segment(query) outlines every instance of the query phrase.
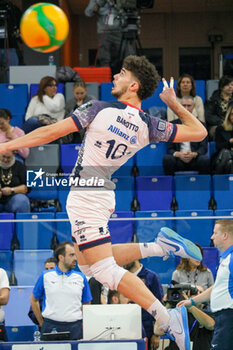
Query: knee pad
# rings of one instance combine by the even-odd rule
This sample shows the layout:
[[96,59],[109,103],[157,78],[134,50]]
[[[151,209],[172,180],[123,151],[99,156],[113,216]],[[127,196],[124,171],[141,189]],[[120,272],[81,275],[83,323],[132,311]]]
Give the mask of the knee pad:
[[127,271],[118,265],[117,266],[116,262],[113,257],[109,257],[102,260],[101,260],[94,264],[90,267],[92,274],[95,278],[98,281],[105,286],[112,290],[117,290],[118,285],[123,276]]
[[80,270],[84,275],[88,277],[92,277],[92,273],[90,268],[89,265],[78,265],[78,266]]

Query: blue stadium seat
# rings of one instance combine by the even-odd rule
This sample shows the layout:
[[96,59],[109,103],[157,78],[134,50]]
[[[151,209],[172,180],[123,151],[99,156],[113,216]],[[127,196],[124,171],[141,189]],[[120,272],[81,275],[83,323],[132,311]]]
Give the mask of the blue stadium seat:
[[181,219],[175,221],[176,225],[176,231],[185,238],[190,239],[191,241],[199,243],[202,246],[210,246],[210,239],[213,233],[214,219],[202,219],[198,220],[197,217],[209,216],[213,216],[213,210],[178,210],[174,213],[176,217],[191,217],[194,219]]
[[[136,221],[136,234],[140,242],[153,242],[157,236],[159,232],[161,227],[165,227],[165,226],[170,228],[173,229],[174,223],[172,217],[174,216],[173,211],[169,210],[163,210],[159,211],[136,211],[135,213],[135,217],[138,218],[146,218],[146,220],[140,220]],[[158,220],[148,220],[148,218],[161,218]],[[167,217],[172,218],[170,219],[166,219],[165,221],[164,217]]]
[[[56,221],[55,224],[55,229],[56,233],[59,243],[63,242],[64,241],[72,241],[71,234],[71,225],[69,221]],[[56,215],[56,219],[68,219],[68,216],[66,212],[58,212],[54,215]]]
[[175,197],[177,201],[179,210],[208,210],[208,206],[211,195],[211,175],[179,175],[174,177],[175,191]]
[[161,210],[170,210],[173,196],[173,176],[146,176],[144,177],[139,175],[136,179],[136,193],[137,199],[139,203],[141,211],[146,211],[150,210],[154,211]]
[[121,176],[131,176],[132,172],[132,169],[135,163],[135,156],[132,157],[116,171],[114,172],[112,176],[118,176],[116,177]]
[[9,250],[10,248],[11,242],[14,232],[14,223],[12,222],[1,222],[1,220],[14,220],[14,214],[12,213],[0,213],[0,250]]
[[233,174],[231,175],[214,175],[213,178],[213,185],[214,197],[216,201],[218,211],[220,209],[226,209],[231,210],[233,207]]
[[158,274],[161,283],[164,284],[170,284],[172,278],[172,274],[176,268],[176,261],[175,257],[170,257],[165,261],[163,261],[162,257],[149,257],[151,258],[140,259],[141,263],[147,268],[153,271]]
[[210,269],[215,279],[217,271],[219,264],[219,251],[217,248],[213,247],[202,247],[203,251],[203,265],[205,265]]
[[16,114],[25,114],[26,109],[28,104],[28,85],[26,84],[0,84],[0,104],[1,108],[5,108],[10,110],[13,115]]
[[54,213],[16,213],[16,219],[25,220],[39,220],[41,219],[46,221],[42,222],[16,222],[16,231],[17,235],[20,245],[20,249],[50,249],[50,245],[51,241],[55,228],[55,224],[51,221],[46,220],[51,220],[55,217]]
[[107,101],[116,101],[117,99],[111,95],[111,91],[113,86],[113,83],[109,82],[104,82],[106,83],[101,83],[100,86],[100,100]]
[[208,141],[208,145],[209,157],[211,157],[216,151],[216,142],[214,141],[210,141],[209,143]]
[[206,97],[206,84],[205,80],[195,80],[196,88],[196,94],[202,98],[203,102],[204,103],[205,103]]
[[11,116],[13,117],[12,118],[10,123],[12,126],[16,126],[20,128],[21,128],[21,127],[24,122],[25,114],[15,114]]
[[8,277],[10,277],[12,271],[13,263],[13,258],[12,251],[10,250],[0,250],[0,267],[4,269],[7,273]]
[[115,210],[118,211],[130,211],[131,209],[131,205],[134,198],[134,178],[129,176],[122,176],[117,177],[113,176],[112,180],[115,184],[116,186],[115,193],[116,205]]
[[[114,212],[111,216],[109,223],[109,229],[111,236],[111,240],[112,244],[124,243],[131,242],[133,237],[134,229],[134,225],[132,220],[130,220],[133,216],[134,216],[132,211],[117,211],[119,212]],[[120,218],[128,218],[130,219],[126,221],[111,221],[111,218],[115,219]]]
[[26,158],[25,163],[27,170],[33,171],[34,170],[39,170],[40,168],[46,173],[52,174],[56,173],[60,164],[60,154],[59,145],[57,144],[47,144],[45,145],[38,146],[30,148],[30,153],[28,157]]
[[233,218],[233,207],[232,209],[226,210],[223,209],[215,210],[215,216],[232,216]]
[[136,153],[136,165],[138,169],[138,172],[140,176],[147,176],[164,175],[164,172],[162,162],[163,158],[167,153],[166,143],[160,142],[162,143],[152,143],[147,146]]
[[[153,95],[145,100],[142,101],[142,110],[145,110],[149,108],[154,106],[159,107],[163,107],[167,109],[167,105],[160,99],[159,95],[163,90],[163,83],[161,80],[158,84],[158,88],[155,91]],[[174,86],[176,89],[177,82],[178,81],[174,81]]]
[[7,332],[8,337],[8,341],[12,342],[19,341],[32,341],[34,332],[37,328],[37,326],[33,324],[31,320],[28,316],[28,312],[30,307],[30,296],[33,290],[33,286],[12,286],[11,288],[9,301],[5,308],[5,321]]
[[[39,84],[37,84],[33,83],[35,84],[30,84],[29,100],[30,101],[33,96],[36,95],[39,87]],[[57,93],[62,93],[64,96],[65,92],[65,87],[63,83],[58,83]]]
[[77,160],[79,151],[81,146],[80,144],[62,144],[60,147],[60,163],[62,170],[65,174],[70,174],[72,171],[74,167]]
[[46,250],[14,250],[13,269],[19,286],[34,286],[39,276],[44,270],[44,262],[49,258],[53,256],[53,250],[50,249]]

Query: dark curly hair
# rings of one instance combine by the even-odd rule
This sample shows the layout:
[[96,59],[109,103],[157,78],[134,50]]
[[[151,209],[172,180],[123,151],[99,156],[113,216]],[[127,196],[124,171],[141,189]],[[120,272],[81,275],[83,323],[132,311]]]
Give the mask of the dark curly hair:
[[139,89],[137,93],[139,98],[143,100],[153,95],[153,94],[155,90],[158,86],[158,82],[161,79],[154,65],[148,61],[148,59],[144,56],[135,56],[132,55],[128,56],[124,59],[122,67],[131,72],[138,80],[140,85]]

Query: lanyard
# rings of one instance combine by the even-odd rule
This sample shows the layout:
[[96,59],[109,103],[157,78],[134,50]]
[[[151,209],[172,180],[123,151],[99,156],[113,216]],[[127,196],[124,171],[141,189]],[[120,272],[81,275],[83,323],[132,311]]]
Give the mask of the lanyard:
[[192,331],[197,322],[196,318],[195,321],[193,323],[191,328],[189,332],[191,334]]

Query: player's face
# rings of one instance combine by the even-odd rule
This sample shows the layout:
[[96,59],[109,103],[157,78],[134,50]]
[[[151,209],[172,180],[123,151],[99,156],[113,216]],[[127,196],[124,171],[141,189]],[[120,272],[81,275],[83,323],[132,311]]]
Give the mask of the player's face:
[[120,73],[114,75],[114,78],[113,83],[114,87],[112,89],[111,94],[115,97],[119,99],[120,98],[127,92],[130,85],[133,81],[131,72],[126,70],[127,69],[122,68],[120,72]]
[[212,234],[211,238],[213,241],[215,247],[221,250],[221,249],[223,246],[223,235],[224,235],[221,230],[221,226],[219,224],[215,224],[214,229],[213,236]]
[[76,258],[75,251],[74,247],[70,246],[71,245],[66,245],[66,252],[65,254],[63,263],[65,268],[68,270],[70,269],[74,269],[76,265]]

